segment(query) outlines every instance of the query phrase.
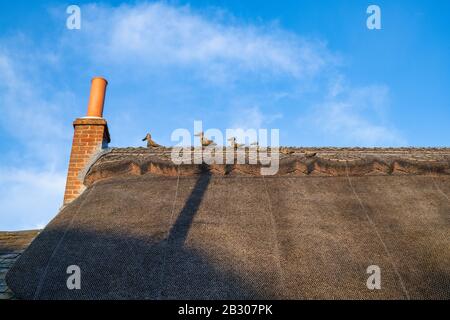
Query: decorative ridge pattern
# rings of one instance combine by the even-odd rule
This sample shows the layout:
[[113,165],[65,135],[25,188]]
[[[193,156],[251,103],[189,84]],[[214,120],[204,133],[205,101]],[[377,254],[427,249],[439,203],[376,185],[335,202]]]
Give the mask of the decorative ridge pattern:
[[[352,176],[383,175],[450,175],[450,148],[304,148],[280,147],[280,157],[279,170],[276,176],[345,176],[347,173]],[[113,148],[107,153],[99,157],[95,163],[88,170],[84,181],[85,185],[90,185],[96,181],[118,176],[151,174],[156,175],[177,176],[177,166],[171,159],[171,148]],[[252,176],[260,176],[261,164],[246,164],[213,164],[209,165],[201,164],[183,164],[179,166],[181,176],[192,176],[207,171],[214,175],[229,176],[239,175]],[[248,149],[237,150],[249,157]]]

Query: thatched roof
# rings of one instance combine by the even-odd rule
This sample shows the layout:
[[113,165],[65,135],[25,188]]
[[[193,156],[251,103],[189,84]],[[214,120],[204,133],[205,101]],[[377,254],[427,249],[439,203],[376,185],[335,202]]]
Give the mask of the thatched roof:
[[21,254],[28,246],[31,242],[37,235],[39,232],[39,230],[27,230],[25,231],[0,231],[0,300],[5,300],[14,299],[14,295],[7,286],[5,282],[5,276],[8,271],[14,264]]
[[0,254],[13,254],[20,253],[28,247],[31,242],[38,234],[40,230],[25,230],[23,231],[0,231]]
[[[99,157],[86,172],[85,181],[87,188],[81,196],[64,208],[27,249],[7,276],[7,283],[19,298],[66,299],[144,298],[148,299],[323,298],[450,298],[450,149],[296,149],[282,156],[279,174],[270,177],[259,175],[254,165],[183,165],[178,167],[170,163],[168,149],[125,148],[113,149]],[[368,290],[366,268],[376,264],[381,268],[382,290]],[[66,269],[70,264],[81,267],[81,290],[68,290]],[[305,157],[305,152],[318,152],[314,158]]]

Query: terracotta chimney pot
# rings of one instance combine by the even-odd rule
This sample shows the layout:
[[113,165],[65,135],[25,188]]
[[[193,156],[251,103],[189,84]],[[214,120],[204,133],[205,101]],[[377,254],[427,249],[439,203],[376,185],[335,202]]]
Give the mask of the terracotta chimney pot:
[[103,113],[104,101],[105,97],[106,87],[108,83],[107,80],[101,77],[93,77],[91,84],[91,88],[89,101],[88,106],[87,117],[93,117],[102,118]]

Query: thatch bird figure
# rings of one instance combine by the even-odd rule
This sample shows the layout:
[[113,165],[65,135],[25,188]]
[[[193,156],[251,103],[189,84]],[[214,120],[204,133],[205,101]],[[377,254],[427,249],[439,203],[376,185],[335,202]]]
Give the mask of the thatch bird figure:
[[147,141],[147,147],[149,148],[160,147],[162,146],[156,143],[156,142],[152,140],[151,135],[152,134],[147,133],[147,134],[144,139],[141,140],[143,141]]
[[309,151],[305,152],[305,156],[308,158],[311,158],[316,156],[317,154],[317,152],[307,152]]
[[295,151],[291,149],[287,148],[281,148],[280,151],[281,153],[286,154],[293,154]]
[[201,145],[203,146],[216,145],[213,140],[208,140],[210,139],[205,138],[204,134],[203,130],[202,132],[200,132],[194,135],[200,137]]
[[227,140],[230,141],[231,145],[231,147],[232,147],[236,149],[241,147],[245,145],[244,144],[240,144],[236,142],[236,138],[234,137],[232,137]]

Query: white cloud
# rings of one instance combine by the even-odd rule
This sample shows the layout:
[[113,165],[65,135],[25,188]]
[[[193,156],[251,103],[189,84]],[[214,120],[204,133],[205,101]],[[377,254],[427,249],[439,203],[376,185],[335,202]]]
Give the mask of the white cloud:
[[258,107],[252,107],[246,109],[236,110],[233,114],[232,119],[232,123],[231,128],[252,129],[258,129],[263,126],[264,116]]
[[389,89],[385,86],[375,86],[357,87],[345,86],[341,76],[337,81],[330,86],[328,94],[324,102],[314,107],[312,116],[306,117],[306,119],[300,119],[301,126],[312,128],[324,135],[329,137],[327,139],[337,146],[396,146],[405,145],[406,141],[399,132],[388,123],[386,119],[389,106]]
[[307,41],[292,33],[286,32],[274,25],[260,26],[242,23],[216,15],[208,15],[196,13],[187,6],[176,7],[161,3],[152,3],[133,6],[123,5],[114,9],[90,5],[85,11],[82,31],[89,40],[91,52],[97,61],[111,63],[138,64],[142,66],[176,66],[191,68],[212,81],[219,81],[247,73],[257,74],[261,76],[289,76],[297,79],[317,74],[332,58],[324,44],[317,41]]
[[65,183],[65,175],[59,172],[43,171],[35,171],[36,169],[28,169],[12,167],[4,167],[0,169],[0,230],[33,229],[47,224],[50,219],[55,216],[62,203]]
[[14,57],[14,53],[0,52],[0,102],[1,110],[0,125],[21,147],[25,147],[20,154],[25,157],[32,152],[34,160],[42,160],[48,166],[56,166],[61,165],[61,161],[64,157],[60,148],[68,143],[71,134],[67,130],[67,124],[62,122],[64,112],[71,103],[71,94],[55,88],[50,94],[44,95],[40,90],[44,85],[33,79],[34,74],[30,72],[24,72],[20,67],[29,64],[33,64],[37,61],[25,61]]
[[3,150],[0,163],[0,230],[32,229],[46,224],[57,212],[62,202],[65,183],[65,167],[67,163],[66,150],[69,150],[69,138],[71,134],[59,116],[69,103],[66,94],[57,91],[45,98],[41,95],[39,82],[30,79],[34,74],[24,72],[22,67],[31,62],[22,61],[12,54],[0,52],[0,106],[2,115],[0,119],[0,129],[8,133],[9,148],[2,146]]
[[283,117],[281,113],[263,113],[258,106],[254,106],[247,108],[235,108],[232,113],[231,122],[230,128],[237,129],[239,128],[244,130],[249,129],[256,129],[265,128],[269,125],[274,121]]

